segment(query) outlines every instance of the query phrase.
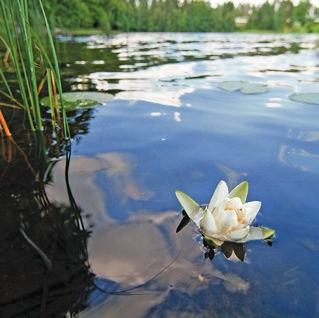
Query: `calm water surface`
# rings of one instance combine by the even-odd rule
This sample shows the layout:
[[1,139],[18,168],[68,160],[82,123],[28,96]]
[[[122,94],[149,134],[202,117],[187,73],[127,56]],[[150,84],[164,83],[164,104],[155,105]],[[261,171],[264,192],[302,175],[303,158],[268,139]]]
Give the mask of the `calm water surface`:
[[[74,113],[71,118],[74,137],[69,174],[70,187],[75,201],[81,212],[85,228],[91,231],[87,244],[90,269],[96,276],[92,284],[107,292],[92,288],[86,298],[81,317],[319,317],[319,216],[318,212],[319,164],[319,105],[298,103],[289,99],[289,94],[301,92],[319,92],[319,62],[317,49],[318,35],[209,34],[134,33],[113,36],[59,37],[59,51],[61,56],[66,91],[88,90],[107,92],[115,95],[115,99],[106,105]],[[191,224],[176,235],[175,230],[182,218],[174,190],[181,189],[201,203],[207,202],[220,178],[225,180],[232,187],[244,179],[250,182],[249,201],[260,200],[263,204],[255,223],[275,228],[278,233],[271,246],[261,241],[247,243],[244,262],[228,260],[222,253],[217,253],[212,261],[205,258],[205,251],[196,228]],[[69,206],[69,197],[65,183],[64,173],[66,159],[61,154],[51,163],[50,180],[44,185],[48,199],[54,206]],[[238,92],[228,92],[217,87],[220,82],[240,80],[269,85],[267,93],[249,95]]]

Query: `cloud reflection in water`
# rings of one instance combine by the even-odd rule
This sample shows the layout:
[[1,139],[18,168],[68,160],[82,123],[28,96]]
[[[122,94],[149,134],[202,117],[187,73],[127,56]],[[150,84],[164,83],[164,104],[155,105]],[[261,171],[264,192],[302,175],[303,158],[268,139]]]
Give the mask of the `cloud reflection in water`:
[[[224,272],[215,268],[211,262],[206,261],[194,238],[192,230],[186,230],[176,237],[175,230],[178,214],[174,211],[142,211],[130,215],[124,223],[112,218],[105,205],[105,190],[95,180],[96,174],[101,174],[109,180],[116,197],[120,197],[134,200],[148,200],[153,193],[146,189],[134,179],[133,164],[134,158],[124,153],[111,153],[98,154],[96,157],[73,156],[70,170],[70,180],[74,195],[86,219],[85,224],[96,223],[88,242],[89,260],[93,272],[106,282],[112,282],[109,292],[114,290],[114,284],[119,289],[129,288],[147,282],[169,264],[171,264],[163,273],[142,287],[137,290],[139,295],[123,296],[107,296],[103,302],[83,312],[79,317],[122,317],[130,311],[130,317],[138,317],[145,316],[153,308],[167,301],[173,291],[186,294],[192,297],[202,290],[207,290],[212,283],[221,283],[227,291],[245,293],[249,290],[250,284],[235,273]],[[65,201],[63,185],[59,183],[60,175],[64,173],[64,162],[62,160],[55,165],[53,172],[53,181],[47,188],[48,195],[53,202],[61,203]]]
[[[112,196],[123,202],[130,200],[147,200],[154,194],[149,190],[145,189],[138,184],[134,179],[132,175],[133,158],[129,154],[113,152],[99,154],[95,157],[73,156],[69,170],[71,187],[73,190],[75,198],[84,215],[90,215],[90,222],[97,225],[101,222],[114,222],[114,218],[107,212],[105,189],[100,188],[95,179],[99,176],[111,183],[110,184]],[[69,202],[66,193],[65,185],[63,182],[64,168],[65,164],[64,160],[60,160],[55,166],[53,173],[53,182],[45,187],[49,198],[52,202],[63,203]]]
[[201,251],[194,240],[191,232],[187,231],[175,238],[176,216],[176,211],[166,211],[149,213],[132,216],[125,224],[111,225],[105,225],[94,233],[89,243],[90,262],[95,273],[99,276],[117,283],[122,288],[134,286],[147,281],[159,272],[168,264],[173,264],[159,276],[137,291],[140,295],[124,296],[110,296],[101,304],[82,313],[80,317],[122,317],[130,311],[130,317],[145,317],[151,309],[168,300],[171,292],[176,291],[194,297],[200,290],[205,290],[214,282],[223,284],[227,291],[245,293],[249,290],[250,284],[235,273],[224,273],[212,266],[211,262],[204,261]]

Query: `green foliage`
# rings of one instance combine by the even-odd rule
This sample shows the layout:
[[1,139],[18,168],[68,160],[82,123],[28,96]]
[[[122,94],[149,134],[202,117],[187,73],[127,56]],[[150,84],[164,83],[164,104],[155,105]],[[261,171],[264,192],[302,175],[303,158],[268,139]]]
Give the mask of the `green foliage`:
[[[259,30],[286,31],[315,31],[316,27],[313,18],[309,15],[311,7],[309,0],[303,0],[295,7],[291,0],[285,0],[273,3],[267,1],[259,7],[252,6],[245,4],[235,8],[233,2],[230,1],[216,7],[212,8],[209,1],[201,0],[187,0],[183,1],[175,0],[44,0],[51,20],[57,27],[70,29],[87,28],[93,28],[102,29],[107,32],[114,30],[119,31],[201,31],[205,32],[214,31],[229,32],[248,29]],[[247,25],[241,26],[235,24],[236,17],[245,17],[249,19]]]
[[[97,92],[88,92],[83,91],[79,92],[69,92],[62,94],[63,101],[66,112],[75,110],[79,109],[83,109],[92,108],[99,105],[105,105],[113,99],[113,95],[105,93]],[[51,107],[52,104],[51,99],[54,98],[60,99],[60,96],[50,96],[50,93],[49,96],[43,98],[41,101],[42,104],[47,107]]]
[[[62,94],[62,89],[59,66],[52,35],[44,9],[41,0],[19,0],[15,1],[7,0],[1,0],[0,5],[0,43],[6,52],[0,67],[1,84],[0,91],[0,95],[5,101],[7,106],[25,109],[31,130],[43,130],[43,121],[39,95],[46,81],[49,93]],[[63,129],[65,137],[69,137],[68,127],[63,102],[59,103],[51,99],[51,116],[53,127],[57,123]],[[12,82],[16,83],[13,87],[10,85]],[[4,106],[3,102],[0,106]]]

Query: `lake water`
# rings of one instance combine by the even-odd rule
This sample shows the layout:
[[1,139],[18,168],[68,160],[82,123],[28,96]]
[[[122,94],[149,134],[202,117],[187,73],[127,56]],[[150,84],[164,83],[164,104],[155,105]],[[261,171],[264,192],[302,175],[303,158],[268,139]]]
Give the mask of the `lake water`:
[[[45,150],[45,161],[22,131],[17,142],[24,150],[33,168],[45,181],[40,192],[33,181],[24,186],[28,175],[32,178],[28,164],[21,165],[21,152],[16,150],[17,159],[2,164],[1,191],[7,217],[16,210],[18,215],[11,225],[23,216],[31,225],[43,200],[42,196],[33,203],[35,193],[43,193],[50,204],[59,210],[58,225],[62,217],[68,220],[68,209],[76,203],[84,224],[85,246],[78,247],[72,240],[70,247],[82,262],[90,261],[86,271],[96,275],[81,285],[85,295],[79,294],[62,310],[79,313],[80,318],[94,317],[319,317],[319,216],[318,212],[319,164],[319,105],[295,102],[288,97],[294,93],[319,92],[319,57],[317,49],[319,37],[315,35],[298,35],[171,33],[131,33],[112,36],[58,37],[59,52],[62,65],[65,91],[99,91],[113,94],[115,98],[110,103],[87,110],[78,110],[70,114],[73,139],[67,185],[65,179],[66,147],[57,148],[55,142]],[[271,245],[262,241],[250,242],[245,245],[245,258],[243,262],[227,258],[219,251],[212,260],[208,258],[199,233],[192,223],[176,234],[176,228],[182,219],[181,208],[174,193],[177,188],[185,191],[200,203],[206,203],[221,178],[232,187],[246,179],[250,185],[248,200],[262,200],[262,208],[256,219],[257,224],[277,229]],[[220,84],[226,81],[243,81],[267,85],[267,91],[258,95],[220,89]],[[9,282],[27,290],[18,278],[26,275],[26,268],[19,266],[20,274]],[[8,296],[2,305],[8,317],[13,317]],[[55,289],[49,288],[50,308],[55,308]],[[61,231],[65,247],[70,242]],[[74,276],[72,286],[77,284],[80,276]],[[2,263],[0,277],[7,270]],[[13,242],[12,232],[6,239]],[[33,290],[28,293],[32,303]]]

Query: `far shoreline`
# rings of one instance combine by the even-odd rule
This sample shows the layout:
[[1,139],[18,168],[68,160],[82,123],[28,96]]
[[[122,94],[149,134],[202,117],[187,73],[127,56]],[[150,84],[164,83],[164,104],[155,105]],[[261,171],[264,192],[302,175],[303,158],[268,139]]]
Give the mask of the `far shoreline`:
[[75,36],[87,36],[100,35],[113,36],[119,34],[128,33],[126,34],[133,33],[191,33],[200,33],[207,34],[211,33],[230,34],[236,33],[249,34],[266,34],[264,35],[271,34],[288,34],[305,35],[310,34],[319,36],[319,30],[316,32],[294,31],[290,30],[291,31],[285,31],[263,30],[254,29],[248,30],[237,30],[229,32],[213,31],[115,31],[107,32],[102,29],[95,28],[91,29],[85,28],[73,29],[69,29],[57,28],[53,31],[56,35]]

